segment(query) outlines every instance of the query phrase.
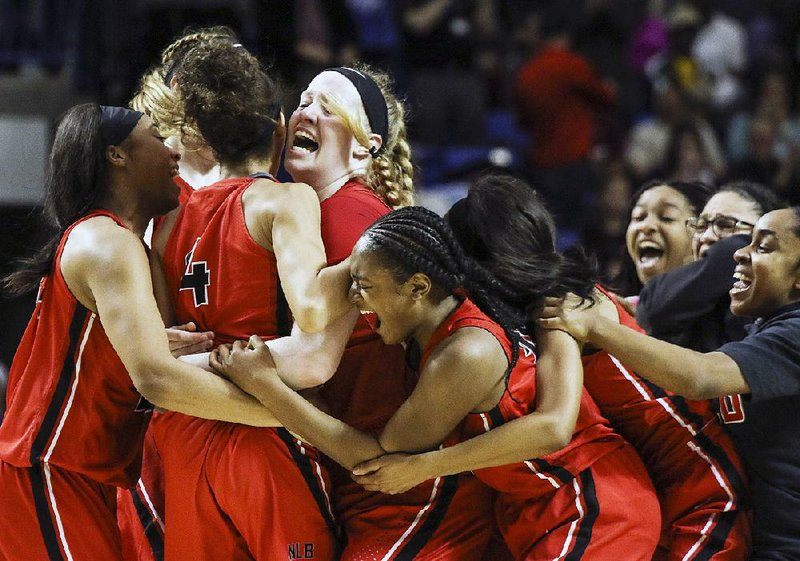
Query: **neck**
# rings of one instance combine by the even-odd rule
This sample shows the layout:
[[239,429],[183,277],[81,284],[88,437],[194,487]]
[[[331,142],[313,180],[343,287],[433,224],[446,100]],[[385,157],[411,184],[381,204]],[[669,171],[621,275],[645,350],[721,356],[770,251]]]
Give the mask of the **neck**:
[[461,302],[456,297],[451,295],[445,298],[440,302],[425,312],[425,321],[415,331],[413,335],[414,338],[422,349],[426,347],[435,331],[453,312]]
[[115,214],[125,225],[129,229],[135,233],[138,237],[142,238],[149,223],[153,216],[151,216],[134,203],[127,201],[122,198],[111,195],[104,200],[100,201],[97,207]]
[[237,177],[245,177],[257,172],[266,172],[274,175],[277,171],[273,166],[272,161],[269,157],[265,159],[252,159],[240,164],[226,164],[220,163],[220,178],[225,179]]
[[[364,177],[367,172],[366,167],[350,167],[342,174],[329,181],[325,184],[321,186],[314,182],[308,182],[316,192],[320,200],[323,201],[333,195],[350,180],[357,177]],[[295,179],[301,182],[302,179]]]

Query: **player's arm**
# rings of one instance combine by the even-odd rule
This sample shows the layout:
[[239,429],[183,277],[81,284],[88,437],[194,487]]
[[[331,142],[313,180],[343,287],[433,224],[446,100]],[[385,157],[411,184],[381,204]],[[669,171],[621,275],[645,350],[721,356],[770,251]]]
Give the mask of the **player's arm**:
[[385,453],[375,437],[355,429],[322,411],[284,383],[278,375],[268,347],[256,336],[252,336],[249,342],[237,341],[230,347],[222,346],[212,353],[210,363],[212,367],[228,376],[232,381],[268,407],[287,429],[300,436],[347,469],[352,469],[355,465]]
[[733,359],[721,352],[702,353],[665,342],[640,333],[605,317],[596,306],[585,306],[575,297],[571,296],[566,299],[547,298],[538,324],[544,328],[565,330],[577,339],[604,349],[641,375],[659,386],[691,399],[707,399],[726,395],[750,393],[750,388],[739,367]]
[[[347,469],[390,451],[409,451],[428,450],[438,445],[466,414],[485,398],[487,393],[503,383],[502,376],[507,364],[502,348],[492,336],[480,329],[467,328],[450,338],[428,363],[413,394],[389,422],[379,440],[348,425],[321,411],[281,381],[262,341],[252,336],[249,343],[237,341],[231,350],[221,346],[212,357],[211,364],[268,407],[287,429],[298,434]],[[495,372],[496,376],[476,376],[476,372]],[[465,332],[474,332],[471,341]]]
[[[481,329],[469,327],[461,329],[439,345],[425,365],[413,392],[387,423],[379,439],[382,448],[388,452],[414,452],[430,450],[438,446],[468,413],[477,409],[495,393],[499,399],[504,387],[503,375],[508,365],[505,353],[497,340],[489,333]],[[495,406],[493,402],[486,409]]]
[[355,481],[369,490],[393,494],[402,493],[428,479],[474,470],[508,464],[545,456],[566,446],[572,438],[579,410],[583,387],[583,371],[578,343],[571,336],[559,331],[542,330],[537,335],[537,346],[544,351],[537,356],[536,377],[536,411],[453,446],[419,454],[388,454],[359,465],[353,471]]
[[352,308],[348,298],[348,289],[350,284],[349,265],[347,261],[328,267],[320,232],[320,210],[318,197],[312,189],[304,184],[283,184],[277,187],[272,183],[267,190],[263,184],[254,185],[245,194],[245,211],[250,231],[256,241],[266,247],[271,247],[275,255],[281,284],[294,318],[302,330],[309,333],[317,332]]
[[222,420],[260,426],[273,426],[276,421],[261,404],[228,381],[176,360],[170,352],[162,320],[155,302],[147,258],[140,240],[132,233],[103,218],[97,218],[83,223],[74,229],[67,242],[61,263],[62,272],[72,292],[86,307],[97,313],[108,337],[127,370],[136,388],[148,401],[162,408],[204,418]]
[[265,343],[268,348],[276,366],[278,375],[292,389],[299,390],[318,386],[328,381],[335,373],[358,316],[358,311],[353,309],[318,333],[305,333],[295,322],[290,336],[271,340]]

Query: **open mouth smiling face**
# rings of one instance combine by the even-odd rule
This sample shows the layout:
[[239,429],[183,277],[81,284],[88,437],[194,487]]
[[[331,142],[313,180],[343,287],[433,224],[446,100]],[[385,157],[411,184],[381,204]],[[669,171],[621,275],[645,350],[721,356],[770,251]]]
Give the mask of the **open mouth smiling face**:
[[319,144],[311,134],[303,130],[298,129],[294,134],[292,145],[292,149],[294,149],[308,153],[315,153],[319,148]]

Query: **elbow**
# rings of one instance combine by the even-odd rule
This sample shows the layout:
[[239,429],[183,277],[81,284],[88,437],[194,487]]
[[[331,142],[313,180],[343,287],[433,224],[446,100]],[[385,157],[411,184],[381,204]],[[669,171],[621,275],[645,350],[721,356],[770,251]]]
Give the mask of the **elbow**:
[[141,396],[154,405],[169,410],[174,410],[174,401],[172,393],[172,387],[168,383],[165,376],[159,373],[165,371],[156,367],[150,366],[144,366],[137,369],[136,373],[131,372],[131,377],[134,383],[134,386]]
[[330,380],[335,372],[335,366],[329,367],[327,365],[319,364],[309,361],[307,364],[303,361],[304,366],[302,376],[289,384],[292,388],[298,391],[307,390],[321,386]]
[[572,440],[575,427],[575,422],[569,423],[565,423],[563,419],[554,419],[545,426],[541,432],[543,438],[541,442],[542,450],[540,455],[544,456],[560,450],[568,445]]
[[302,331],[311,334],[321,332],[328,324],[328,308],[321,302],[312,302],[304,303],[301,309],[294,315],[294,319]]
[[705,400],[714,398],[720,396],[720,392],[713,383],[713,378],[709,376],[699,375],[694,375],[685,385],[685,390],[679,393],[685,397],[692,400]]

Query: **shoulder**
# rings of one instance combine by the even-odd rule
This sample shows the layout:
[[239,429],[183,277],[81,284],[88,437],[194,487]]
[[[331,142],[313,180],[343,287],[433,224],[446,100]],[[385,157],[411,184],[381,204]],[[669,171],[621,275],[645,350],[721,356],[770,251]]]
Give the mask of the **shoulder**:
[[94,266],[109,266],[124,260],[133,253],[140,253],[145,254],[141,239],[131,231],[105,216],[97,216],[82,222],[73,228],[68,237],[62,256],[62,268],[65,264],[72,263],[82,265],[90,263]]
[[507,366],[507,358],[500,342],[494,335],[485,329],[478,327],[464,327],[457,330],[434,350],[425,368],[436,372],[451,371],[469,376],[487,368],[500,368],[504,370]]
[[248,187],[243,195],[243,203],[246,207],[257,206],[263,210],[290,209],[295,207],[320,206],[316,193],[309,185],[302,183],[279,183],[266,179],[257,179]]
[[359,183],[349,183],[332,196],[324,201],[321,206],[323,213],[336,212],[347,212],[354,215],[370,216],[373,220],[385,214],[391,210],[385,202],[368,187]]

